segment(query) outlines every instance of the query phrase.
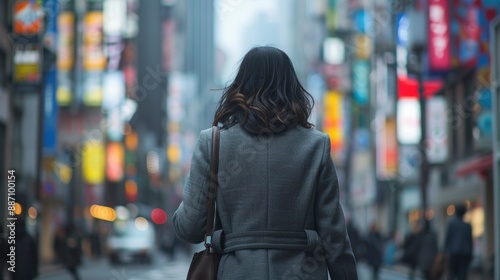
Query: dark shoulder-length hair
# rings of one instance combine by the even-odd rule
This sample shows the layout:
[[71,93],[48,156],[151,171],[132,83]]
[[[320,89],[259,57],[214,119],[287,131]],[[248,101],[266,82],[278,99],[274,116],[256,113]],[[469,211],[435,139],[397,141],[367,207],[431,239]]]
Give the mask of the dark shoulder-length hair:
[[284,52],[274,47],[264,46],[252,48],[243,58],[237,74],[233,82],[224,90],[216,111],[213,124],[221,123],[223,128],[227,128],[239,123],[248,133],[257,134],[271,132],[278,133],[299,125],[309,129],[314,126],[308,121],[314,102],[312,97],[300,83],[298,79],[291,61]]

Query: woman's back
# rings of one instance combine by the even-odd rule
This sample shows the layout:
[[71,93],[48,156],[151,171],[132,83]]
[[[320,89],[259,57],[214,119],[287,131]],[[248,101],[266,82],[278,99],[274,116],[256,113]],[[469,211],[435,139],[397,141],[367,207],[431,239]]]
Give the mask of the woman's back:
[[222,130],[221,137],[219,174],[218,211],[225,233],[252,230],[267,230],[300,231],[306,228],[315,229],[313,210],[315,187],[326,145],[327,137],[313,129],[298,127],[281,134],[263,134],[259,136],[251,136],[238,126],[234,126],[226,130]]
[[[225,88],[214,117],[213,125],[221,125],[217,200],[218,228],[210,238],[213,247],[221,256],[217,279],[328,279],[328,273],[334,279],[357,280],[356,266],[347,234],[343,213],[339,201],[339,192],[337,176],[330,154],[330,140],[328,136],[313,129],[313,125],[308,120],[314,103],[311,96],[299,82],[290,59],[283,51],[272,47],[257,47],[251,49],[242,60],[240,67],[233,82]],[[194,243],[203,242],[205,229],[209,193],[208,188],[210,176],[211,128],[201,132],[194,150],[189,176],[184,187],[183,201],[172,218],[176,233],[183,240]]]
[[[218,279],[289,279],[295,277],[302,279],[328,279],[328,271],[333,279],[357,279],[355,262],[346,232],[343,213],[338,200],[338,181],[330,154],[330,141],[328,136],[313,129],[297,127],[280,134],[262,134],[258,136],[251,136],[238,125],[221,131],[219,159],[219,187],[217,195],[217,213],[221,228],[214,235],[212,242],[222,255],[219,267]],[[208,174],[210,158],[211,128],[201,132],[193,156],[191,171],[184,190],[183,202],[172,219],[179,238],[194,243],[202,241],[206,220],[206,204],[208,193]]]

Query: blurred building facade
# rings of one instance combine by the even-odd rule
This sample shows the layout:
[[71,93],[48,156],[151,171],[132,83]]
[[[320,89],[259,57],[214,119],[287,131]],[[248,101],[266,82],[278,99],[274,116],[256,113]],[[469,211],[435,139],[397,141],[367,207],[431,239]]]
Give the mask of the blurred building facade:
[[[442,241],[447,221],[454,211],[453,204],[466,203],[469,207],[468,220],[474,228],[474,268],[484,272],[490,269],[495,237],[494,231],[492,152],[492,111],[490,70],[492,65],[491,58],[489,27],[499,12],[499,4],[488,1],[430,1],[376,1],[368,3],[360,1],[343,1],[327,2],[325,22],[327,29],[323,53],[323,74],[327,87],[323,102],[327,103],[322,117],[329,120],[323,121],[323,130],[333,136],[341,135],[339,143],[349,139],[351,145],[345,147],[344,157],[337,157],[337,165],[346,165],[347,189],[346,209],[359,229],[366,230],[370,222],[377,222],[382,230],[387,233],[397,229],[402,235],[407,232],[411,224],[423,218],[431,220]],[[340,111],[340,106],[331,105],[342,98],[347,98],[349,114],[340,123],[349,128],[346,133],[333,125],[339,116],[327,111]],[[422,128],[420,121],[419,76],[425,98],[426,145],[421,145]],[[420,54],[414,47],[419,39]],[[334,159],[336,145],[332,144]],[[345,77],[340,76],[345,72],[350,73]],[[348,81],[344,88],[341,81]]]

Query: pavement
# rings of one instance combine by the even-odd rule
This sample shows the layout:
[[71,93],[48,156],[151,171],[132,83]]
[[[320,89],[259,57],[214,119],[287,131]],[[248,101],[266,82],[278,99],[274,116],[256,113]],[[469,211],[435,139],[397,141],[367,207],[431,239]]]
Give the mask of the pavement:
[[[191,258],[191,256],[186,254],[179,254],[173,258],[168,257],[162,253],[156,253],[152,264],[148,265],[130,264],[112,266],[107,259],[103,258],[91,260],[85,260],[83,265],[79,268],[79,274],[82,280],[142,280],[177,279],[182,280],[186,279],[187,272]],[[40,274],[37,280],[71,280],[70,276],[61,265],[55,264],[43,265],[40,268]],[[408,267],[401,265],[385,266],[380,269],[379,280],[407,280],[409,272]],[[371,271],[368,265],[362,262],[358,264],[358,272],[360,280],[371,280]],[[486,280],[478,275],[471,275],[470,280]],[[418,274],[414,280],[424,280]]]

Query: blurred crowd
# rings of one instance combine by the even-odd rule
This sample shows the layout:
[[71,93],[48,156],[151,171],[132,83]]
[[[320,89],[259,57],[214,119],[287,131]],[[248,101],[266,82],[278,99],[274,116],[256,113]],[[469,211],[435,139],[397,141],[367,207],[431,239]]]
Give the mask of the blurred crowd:
[[[364,234],[360,233],[350,220],[347,220],[347,229],[357,261],[367,263],[371,268],[373,280],[379,279],[380,268],[384,266],[405,266],[409,279],[413,280],[418,275],[427,280],[454,279],[468,279],[470,265],[473,258],[473,241],[471,225],[463,220],[467,210],[466,205],[457,205],[455,215],[449,222],[446,229],[444,241],[441,246],[438,241],[438,233],[433,228],[431,220],[423,219],[413,223],[410,231],[403,236],[399,232],[394,231],[387,235],[382,234],[379,230],[376,223],[372,223],[368,232]],[[494,271],[489,271],[492,278]]]

